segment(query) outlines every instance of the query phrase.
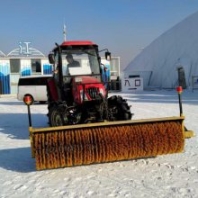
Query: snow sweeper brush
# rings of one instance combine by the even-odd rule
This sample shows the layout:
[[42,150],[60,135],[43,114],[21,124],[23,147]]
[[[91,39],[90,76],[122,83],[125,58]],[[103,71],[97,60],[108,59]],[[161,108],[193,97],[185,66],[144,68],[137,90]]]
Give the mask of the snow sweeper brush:
[[194,136],[193,132],[186,129],[184,125],[184,117],[182,111],[181,99],[180,98],[181,90],[178,88],[180,109],[180,116],[176,117],[169,117],[153,119],[134,120],[96,123],[55,127],[41,128],[33,128],[32,126],[30,112],[30,104],[32,103],[28,97],[24,97],[24,101],[28,107],[30,140],[32,152],[32,156],[35,157],[36,165],[36,169],[39,170],[67,167],[97,163],[112,162],[116,161],[150,157],[167,154],[178,153],[184,151],[185,139]]

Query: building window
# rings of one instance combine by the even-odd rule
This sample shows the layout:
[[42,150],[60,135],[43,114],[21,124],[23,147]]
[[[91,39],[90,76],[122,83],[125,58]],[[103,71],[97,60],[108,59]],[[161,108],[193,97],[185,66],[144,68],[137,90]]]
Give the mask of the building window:
[[41,73],[41,60],[39,59],[32,59],[31,62],[32,73]]
[[10,65],[11,73],[19,73],[20,69],[20,59],[10,59]]

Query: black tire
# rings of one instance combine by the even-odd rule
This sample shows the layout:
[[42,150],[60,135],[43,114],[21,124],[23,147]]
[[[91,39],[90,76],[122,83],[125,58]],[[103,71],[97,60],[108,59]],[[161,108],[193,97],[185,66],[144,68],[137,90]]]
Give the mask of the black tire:
[[132,114],[130,110],[130,108],[126,100],[124,99],[120,96],[110,96],[112,97],[108,98],[108,108],[111,115],[109,116],[110,120],[131,120],[132,116]]
[[49,122],[50,126],[62,126],[64,125],[62,117],[61,112],[57,106],[53,106],[55,107],[50,108],[48,116],[49,118]]

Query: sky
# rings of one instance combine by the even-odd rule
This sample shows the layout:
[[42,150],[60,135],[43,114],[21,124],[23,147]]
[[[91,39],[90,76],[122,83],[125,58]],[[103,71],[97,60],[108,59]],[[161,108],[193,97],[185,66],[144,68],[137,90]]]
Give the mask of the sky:
[[37,49],[46,55],[52,50],[56,43],[62,43],[63,39],[63,25],[66,24],[67,40],[91,40],[99,45],[100,49],[108,48],[112,52],[112,56],[119,56],[121,61],[121,68],[125,68],[137,54],[163,33],[178,23],[198,10],[198,1],[194,0],[102,0],[98,1],[88,0],[59,0],[55,1],[43,0],[18,0],[13,2],[13,0],[1,1],[0,8],[0,22],[1,26],[0,37],[0,50],[6,54],[19,47],[19,42],[27,41],[31,42],[30,46]]

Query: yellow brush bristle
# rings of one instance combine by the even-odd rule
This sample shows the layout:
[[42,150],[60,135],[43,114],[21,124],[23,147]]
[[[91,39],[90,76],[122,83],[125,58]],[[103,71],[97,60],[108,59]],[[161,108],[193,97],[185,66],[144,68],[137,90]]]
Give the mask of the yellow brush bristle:
[[37,170],[65,167],[105,162],[109,162],[139,158],[146,157],[150,157],[165,154],[177,153],[183,151],[184,145],[184,139],[181,124],[179,121],[166,121],[168,122],[150,123],[141,123],[130,125],[118,126],[102,126],[87,128],[71,129],[48,132],[35,133],[33,136],[33,145],[35,153],[36,165]]

